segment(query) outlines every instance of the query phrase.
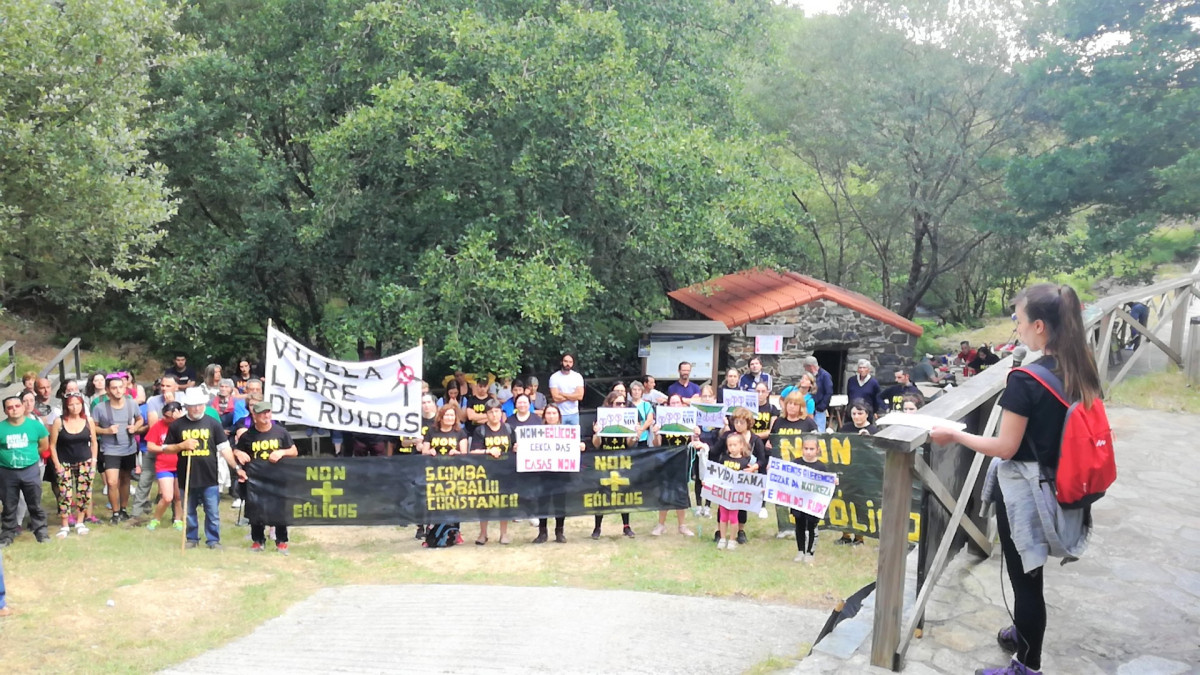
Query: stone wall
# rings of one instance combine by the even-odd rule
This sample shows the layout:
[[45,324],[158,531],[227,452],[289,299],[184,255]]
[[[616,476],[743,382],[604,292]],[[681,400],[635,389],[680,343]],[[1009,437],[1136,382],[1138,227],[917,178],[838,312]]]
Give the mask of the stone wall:
[[[893,371],[898,366],[911,367],[917,338],[894,327],[828,300],[817,300],[757,321],[756,325],[793,325],[796,337],[784,339],[784,354],[761,356],[763,366],[779,383],[793,384],[803,371],[802,360],[817,350],[847,350],[847,373],[832,373],[837,387],[852,373],[858,360],[864,358],[871,361],[881,382],[889,383],[894,380]],[[727,356],[727,367],[735,367],[744,372],[754,353],[754,337],[747,336],[745,326],[738,326],[721,342]]]

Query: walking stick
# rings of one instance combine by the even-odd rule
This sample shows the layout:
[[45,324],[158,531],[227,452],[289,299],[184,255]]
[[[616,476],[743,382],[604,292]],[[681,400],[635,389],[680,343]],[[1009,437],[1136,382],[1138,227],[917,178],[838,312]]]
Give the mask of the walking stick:
[[188,501],[190,482],[190,473],[192,458],[189,451],[187,467],[185,471],[184,492],[183,494],[184,518],[185,525],[182,532],[181,545],[181,555],[186,551],[186,541],[187,528],[186,523],[188,507]]

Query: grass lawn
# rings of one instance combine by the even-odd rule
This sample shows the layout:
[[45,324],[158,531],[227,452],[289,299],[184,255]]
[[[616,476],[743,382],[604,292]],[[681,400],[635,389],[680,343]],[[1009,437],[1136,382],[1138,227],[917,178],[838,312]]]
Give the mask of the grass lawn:
[[1171,365],[1167,370],[1136,377],[1128,377],[1108,392],[1106,403],[1111,406],[1116,405],[1173,412],[1200,413],[1200,389],[1189,387],[1184,372]]
[[[590,540],[591,517],[567,519],[567,544],[530,545],[537,530],[526,522],[509,524],[514,544],[499,546],[497,524],[490,525],[491,543],[484,547],[472,545],[478,526],[464,523],[465,546],[433,551],[420,548],[412,527],[294,527],[291,556],[249,552],[248,529],[233,527],[234,514],[227,498],[222,501],[222,551],[199,549],[180,552],[180,533],[170,528],[150,532],[128,524],[95,526],[90,535],[36,544],[28,533],[2,551],[9,602],[17,614],[0,622],[0,660],[6,672],[148,672],[179,662],[245,634],[319,588],[338,585],[428,583],[551,586],[648,591],[681,595],[725,597],[827,609],[874,579],[877,547],[872,539],[863,547],[833,546],[837,533],[824,533],[815,566],[794,564],[795,541],[774,539],[775,520],[752,517],[746,529],[752,542],[732,553],[718,552],[710,541],[716,517],[701,520],[689,514],[689,525],[701,528],[701,538],[683,538],[672,528],[662,537],[649,537],[655,514],[634,513],[635,540],[621,536],[620,518],[609,515],[600,541]],[[792,663],[756,665],[756,672],[767,672]],[[54,515],[50,533],[58,531]]]

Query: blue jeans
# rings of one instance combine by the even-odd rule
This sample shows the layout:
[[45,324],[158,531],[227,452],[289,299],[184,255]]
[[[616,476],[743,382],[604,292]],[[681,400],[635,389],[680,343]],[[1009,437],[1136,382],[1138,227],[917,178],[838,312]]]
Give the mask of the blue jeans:
[[4,581],[3,564],[2,560],[3,556],[1,551],[0,553],[0,609],[3,609],[6,605],[6,594]]
[[219,525],[219,503],[220,489],[218,485],[201,488],[196,487],[189,490],[187,497],[186,526],[186,537],[188,541],[199,542],[197,506],[202,501],[205,514],[205,531],[206,541],[210,544],[219,543],[220,538]]
[[561,416],[563,425],[579,425],[580,421],[580,417],[578,413],[572,414],[565,414]]
[[827,411],[819,411],[814,413],[815,422],[819,433],[825,433],[827,426]]

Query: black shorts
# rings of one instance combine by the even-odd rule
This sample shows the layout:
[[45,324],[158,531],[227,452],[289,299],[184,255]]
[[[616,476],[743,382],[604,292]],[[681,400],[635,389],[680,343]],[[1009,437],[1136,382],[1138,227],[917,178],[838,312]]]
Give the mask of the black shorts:
[[138,455],[134,454],[121,456],[103,454],[104,470],[117,469],[124,472],[133,472],[137,464]]

